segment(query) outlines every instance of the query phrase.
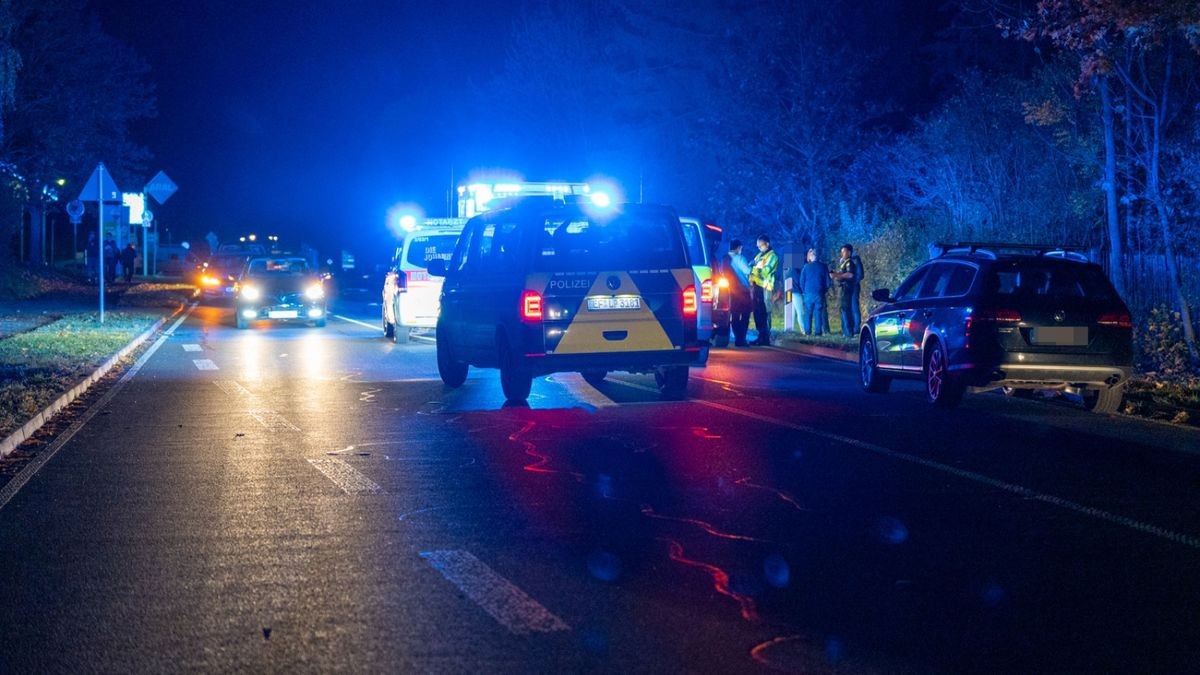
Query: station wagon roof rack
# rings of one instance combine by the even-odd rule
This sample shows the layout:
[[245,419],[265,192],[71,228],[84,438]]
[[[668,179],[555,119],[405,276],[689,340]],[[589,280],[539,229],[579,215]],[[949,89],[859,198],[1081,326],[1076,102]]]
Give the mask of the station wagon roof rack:
[[952,254],[978,256],[995,260],[998,254],[1019,254],[1055,258],[1080,262],[1089,262],[1083,247],[1073,246],[1038,244],[1023,244],[988,242],[964,242],[946,243],[940,242],[933,245],[939,251],[935,257],[941,257]]

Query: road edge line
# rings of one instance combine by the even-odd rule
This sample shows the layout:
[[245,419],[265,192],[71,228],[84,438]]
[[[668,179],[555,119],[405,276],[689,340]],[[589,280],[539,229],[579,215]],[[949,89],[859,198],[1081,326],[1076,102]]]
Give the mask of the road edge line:
[[[1,511],[35,473],[55,455],[103,406],[107,404],[140,369],[148,359],[186,318],[197,305],[182,303],[173,313],[160,319],[151,327],[135,338],[115,355],[106,361],[90,376],[50,405],[26,425],[40,420],[33,430],[35,432],[52,418],[53,414],[75,400],[106,374],[123,358],[146,341],[167,322],[178,316],[174,324],[164,332],[149,350],[139,358],[111,389],[66,430],[52,441],[46,450],[36,456],[32,461],[0,488],[0,509]],[[22,442],[33,435],[31,431],[2,456],[6,456]],[[51,413],[50,409],[68,396],[72,398]],[[23,433],[24,427],[0,442],[6,444],[19,433]]]

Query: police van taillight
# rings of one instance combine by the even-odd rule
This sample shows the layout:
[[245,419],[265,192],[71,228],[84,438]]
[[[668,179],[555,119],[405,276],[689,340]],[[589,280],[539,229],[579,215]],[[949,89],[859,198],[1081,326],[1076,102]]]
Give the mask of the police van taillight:
[[527,290],[522,293],[521,306],[521,314],[524,321],[541,321],[543,317],[542,300],[542,296],[535,291]]
[[698,307],[697,302],[696,290],[694,286],[690,286],[683,290],[683,303],[682,308],[684,316],[696,316]]

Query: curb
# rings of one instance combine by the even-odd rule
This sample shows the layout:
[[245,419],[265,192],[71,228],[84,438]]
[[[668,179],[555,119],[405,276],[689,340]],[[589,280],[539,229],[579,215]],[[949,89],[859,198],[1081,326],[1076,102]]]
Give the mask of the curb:
[[846,351],[833,348],[794,342],[789,342],[775,345],[779,349],[832,359],[846,362],[857,363],[858,359],[857,353],[852,351]]
[[161,318],[97,368],[91,375],[63,394],[19,428],[0,441],[0,458],[7,457],[21,444],[30,438],[56,414],[88,391],[90,387],[102,378],[122,359],[146,341],[168,321],[178,315],[187,304],[182,302],[171,314]]

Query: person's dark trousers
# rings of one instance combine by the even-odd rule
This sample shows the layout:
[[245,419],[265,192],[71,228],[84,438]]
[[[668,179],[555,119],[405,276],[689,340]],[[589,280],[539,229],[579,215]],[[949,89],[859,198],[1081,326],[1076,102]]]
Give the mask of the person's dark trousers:
[[731,307],[730,311],[731,315],[730,322],[731,328],[734,338],[735,345],[740,346],[746,346],[747,342],[746,337],[748,329],[750,317],[751,302],[749,297],[735,297],[731,300]]
[[859,305],[859,287],[855,285],[850,287],[843,287],[841,297],[840,311],[844,337],[853,337],[857,335],[861,318],[861,311]]
[[752,285],[751,290],[753,313],[756,329],[758,332],[758,337],[754,344],[763,345],[770,345],[770,316],[766,305],[764,289],[756,285]]
[[803,323],[802,328],[805,335],[822,335],[822,317],[819,312],[823,309],[823,301],[816,299],[805,299],[803,302]]
[[125,283],[131,283],[133,276],[133,267],[122,264],[123,272],[123,276]]

